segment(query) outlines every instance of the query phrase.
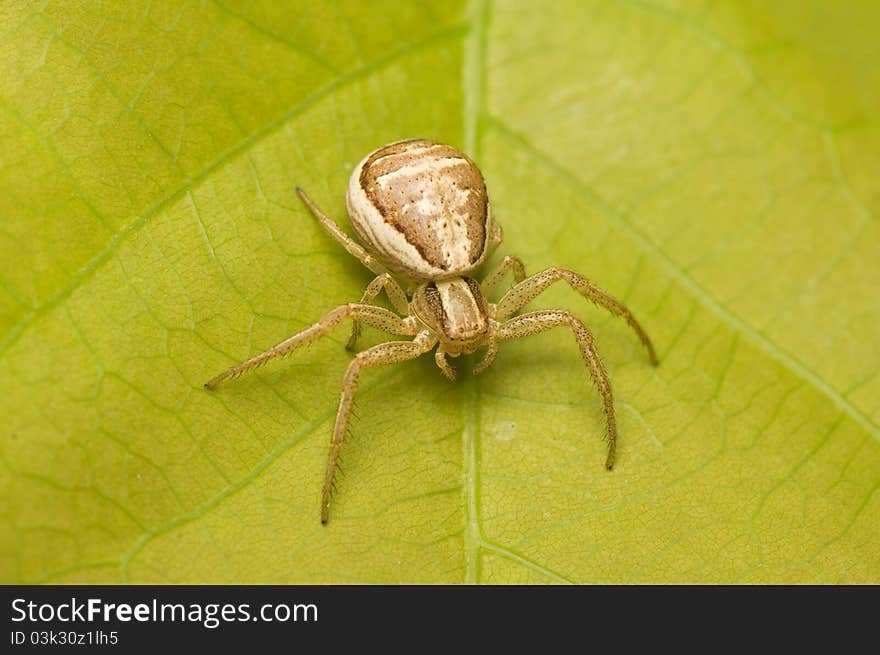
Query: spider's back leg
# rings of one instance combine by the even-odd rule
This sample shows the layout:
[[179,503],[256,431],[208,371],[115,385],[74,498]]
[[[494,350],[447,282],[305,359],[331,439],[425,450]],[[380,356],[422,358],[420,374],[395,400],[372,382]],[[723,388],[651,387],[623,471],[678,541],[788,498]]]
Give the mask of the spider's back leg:
[[296,192],[314,216],[330,235],[346,249],[350,254],[356,258],[367,268],[377,275],[388,272],[383,266],[359,244],[349,236],[328,216],[319,208],[303,189],[297,187]]

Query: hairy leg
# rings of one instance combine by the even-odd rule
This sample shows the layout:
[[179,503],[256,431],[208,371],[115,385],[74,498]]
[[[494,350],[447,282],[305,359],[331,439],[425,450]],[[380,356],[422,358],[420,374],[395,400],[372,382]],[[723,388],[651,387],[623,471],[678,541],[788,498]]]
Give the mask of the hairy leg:
[[441,345],[435,352],[435,363],[444,375],[446,377],[451,381],[455,381],[456,377],[456,372],[454,368],[450,366],[446,358],[446,354]]
[[350,237],[328,216],[313,202],[303,189],[297,187],[296,192],[314,216],[333,238],[337,240],[349,253],[375,274],[378,275],[386,272],[385,268],[359,244]]
[[489,237],[489,244],[487,258],[496,250],[503,240],[503,230],[499,223],[493,221]]
[[327,314],[312,326],[284,340],[267,350],[221,373],[204,384],[206,388],[211,389],[227,378],[235,377],[276,357],[284,356],[301,347],[325,335],[345,319],[349,318],[366,323],[371,326],[390,334],[401,335],[416,335],[415,319],[404,319],[390,311],[380,307],[369,305],[351,303],[338,307]]
[[611,386],[605,369],[594,344],[592,335],[582,321],[567,311],[546,310],[528,313],[517,317],[501,325],[498,334],[500,341],[519,338],[542,332],[560,326],[567,325],[572,329],[583,359],[589,369],[594,383],[603,399],[604,411],[606,416],[608,440],[608,451],[605,467],[611,469],[615,460],[617,434]]
[[513,315],[555,282],[562,280],[586,299],[604,308],[614,315],[623,318],[635,332],[647,350],[651,363],[656,366],[658,362],[653,345],[645,332],[627,307],[619,301],[576,272],[563,268],[554,267],[527,278],[508,291],[496,305],[497,319],[501,320]]
[[[380,292],[384,289],[392,305],[397,312],[405,316],[409,314],[409,304],[405,293],[393,277],[388,273],[382,273],[375,278],[366,288],[361,299],[360,304],[371,304]],[[354,350],[361,331],[361,325],[356,319],[352,324],[351,335],[346,345],[347,349]]]
[[487,349],[483,358],[472,370],[473,374],[477,375],[481,373],[493,363],[498,352],[498,336],[501,325],[493,319],[489,319],[490,324],[487,342],[486,341]]
[[523,263],[519,258],[511,256],[505,256],[496,266],[492,268],[482,281],[481,286],[484,296],[488,297],[494,288],[501,282],[508,271],[512,271],[515,285],[525,279],[525,269]]
[[416,358],[431,349],[436,344],[436,337],[426,330],[419,333],[413,341],[395,341],[383,343],[370,348],[356,355],[349,365],[343,377],[341,397],[333,429],[327,469],[322,492],[321,521],[325,525],[329,519],[329,509],[333,483],[346,433],[349,425],[352,406],[357,388],[361,369],[400,362]]

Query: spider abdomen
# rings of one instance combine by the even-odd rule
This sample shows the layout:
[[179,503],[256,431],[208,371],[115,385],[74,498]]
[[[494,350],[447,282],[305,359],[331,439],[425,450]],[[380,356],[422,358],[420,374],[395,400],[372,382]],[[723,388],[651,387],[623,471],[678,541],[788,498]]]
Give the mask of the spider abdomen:
[[469,158],[453,147],[424,139],[414,139],[389,144],[367,155],[355,169],[350,179],[346,199],[347,209],[354,229],[372,253],[391,269],[417,281],[463,276],[483,263],[489,243],[491,217],[485,183],[479,170]]

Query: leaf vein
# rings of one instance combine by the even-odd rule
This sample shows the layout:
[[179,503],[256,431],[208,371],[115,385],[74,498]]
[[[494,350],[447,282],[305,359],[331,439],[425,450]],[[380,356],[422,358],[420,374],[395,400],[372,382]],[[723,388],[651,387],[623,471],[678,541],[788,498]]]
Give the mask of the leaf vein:
[[808,383],[875,438],[880,440],[880,427],[838,391],[825,382],[802,362],[792,355],[784,351],[766,336],[726,309],[667,255],[663,252],[640,231],[604,201],[571,172],[551,159],[542,151],[496,117],[488,117],[489,124],[503,136],[529,153],[563,181],[576,190],[599,211],[629,235],[638,246],[652,255],[678,284],[713,314],[760,349],[768,354],[797,377]]
[[408,44],[353,71],[341,76],[295,105],[264,128],[252,133],[207,165],[199,174],[185,180],[181,186],[116,232],[110,239],[106,247],[102,250],[71,277],[70,282],[28,313],[10,329],[0,345],[0,355],[4,354],[26,331],[37,319],[65,301],[113,256],[124,241],[140,231],[152,218],[181,198],[190,190],[200,184],[212,173],[237,156],[248,151],[255,145],[286,126],[289,121],[341,87],[368,76],[399,59],[441,40],[460,36],[463,31],[462,25],[453,25],[432,34],[419,41]]

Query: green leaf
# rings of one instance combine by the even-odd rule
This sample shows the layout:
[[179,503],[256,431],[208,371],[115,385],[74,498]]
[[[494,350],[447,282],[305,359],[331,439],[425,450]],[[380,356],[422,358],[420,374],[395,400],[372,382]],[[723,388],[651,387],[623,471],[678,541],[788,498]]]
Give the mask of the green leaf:
[[[880,301],[880,53],[878,4],[650,1],[437,3],[275,3],[271,2],[35,3],[18,0],[0,6],[0,546],[0,582],[767,582],[880,583]],[[295,356],[208,392],[200,385],[213,374],[311,323],[335,305],[358,298],[370,275],[321,230],[292,192],[299,185],[342,222],[345,179],[361,156],[383,143],[413,135],[464,147],[483,168],[506,239],[501,252],[521,255],[531,273],[553,264],[579,270],[628,303],[656,341],[662,364],[654,370],[627,327],[562,288],[549,290],[534,306],[572,308],[590,323],[613,382],[620,433],[618,465],[606,472],[601,405],[569,334],[559,331],[504,345],[493,368],[452,386],[429,359],[365,374],[328,527],[319,524],[319,499],[329,435],[347,355],[343,328]]]

